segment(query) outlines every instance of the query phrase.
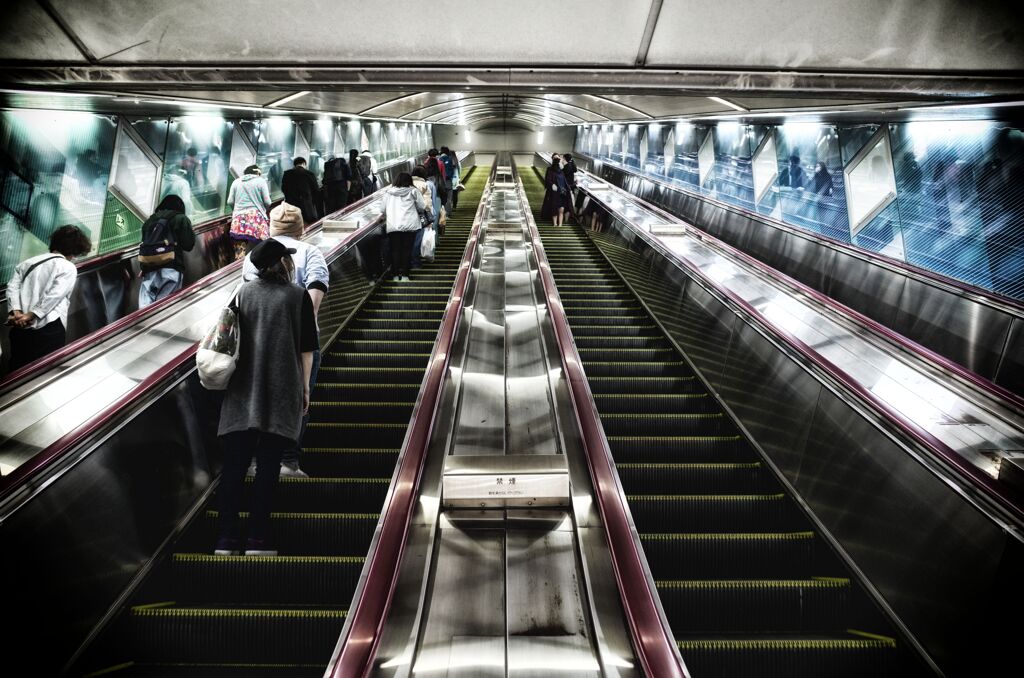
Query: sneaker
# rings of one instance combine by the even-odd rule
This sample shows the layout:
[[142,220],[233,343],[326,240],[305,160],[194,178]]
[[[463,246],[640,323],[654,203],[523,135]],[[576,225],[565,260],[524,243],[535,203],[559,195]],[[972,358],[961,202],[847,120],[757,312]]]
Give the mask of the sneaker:
[[297,462],[281,462],[280,475],[282,477],[286,477],[309,478],[308,474],[301,470]]
[[246,545],[245,556],[278,556],[278,551],[270,546],[265,539],[248,538]]
[[214,555],[221,556],[235,556],[240,555],[241,549],[240,540],[236,538],[224,537],[219,537],[216,543],[214,551]]
[[250,464],[246,472],[246,477],[255,477],[257,469],[256,461],[254,459]]

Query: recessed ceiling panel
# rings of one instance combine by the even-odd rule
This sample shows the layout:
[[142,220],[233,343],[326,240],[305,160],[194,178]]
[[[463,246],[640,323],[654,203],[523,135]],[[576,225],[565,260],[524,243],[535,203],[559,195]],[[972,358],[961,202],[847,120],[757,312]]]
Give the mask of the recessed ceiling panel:
[[[291,108],[318,111],[331,111],[355,114],[396,98],[410,94],[410,92],[377,92],[330,91],[326,92],[313,92],[284,104],[282,108]],[[374,112],[374,115],[386,116],[386,114]]]
[[647,67],[779,68],[907,71],[1018,70],[1024,67],[1024,24],[1021,20],[1019,2],[964,2],[960,0],[931,0],[927,3],[868,0],[823,3],[818,0],[790,0],[784,4],[743,0],[666,0],[662,7],[647,57]]
[[0,13],[0,60],[29,60],[87,62],[86,58],[62,30],[46,13],[38,3],[25,0],[8,0]]
[[749,97],[739,97],[725,96],[728,100],[750,110],[775,109],[806,108],[804,107],[816,108],[842,106],[861,105],[876,103],[869,100],[845,99],[833,99],[817,98],[813,99],[801,98]]
[[421,4],[350,2],[283,3],[278,0],[248,0],[244,2],[167,2],[163,0],[51,0],[54,7],[97,56],[111,55],[114,62],[191,62],[359,64],[370,63],[448,65],[490,64],[633,65],[650,10],[647,2],[624,3],[618,0],[590,0],[586,3],[479,1],[448,7],[448,3]]

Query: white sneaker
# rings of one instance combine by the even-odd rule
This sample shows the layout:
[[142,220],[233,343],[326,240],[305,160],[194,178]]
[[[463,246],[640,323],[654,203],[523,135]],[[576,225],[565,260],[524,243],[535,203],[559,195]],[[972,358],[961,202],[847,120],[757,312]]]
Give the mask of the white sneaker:
[[280,469],[280,477],[287,477],[308,478],[309,476],[303,471],[301,469],[297,463],[282,462]]
[[246,477],[255,477],[257,469],[257,465],[254,459],[250,464],[246,472]]

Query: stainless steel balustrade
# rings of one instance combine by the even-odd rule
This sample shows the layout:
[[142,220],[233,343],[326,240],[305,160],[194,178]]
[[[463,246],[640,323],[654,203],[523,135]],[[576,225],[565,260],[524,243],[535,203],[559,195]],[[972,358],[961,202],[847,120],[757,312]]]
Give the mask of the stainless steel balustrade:
[[[1016,406],[949,373],[778,280],[735,259],[691,226],[681,235],[653,235],[650,226],[666,223],[666,215],[589,174],[579,175],[580,186],[609,209],[613,217],[604,237],[634,268],[619,271],[630,285],[666,292],[658,302],[644,302],[693,365],[813,515],[878,601],[942,668],[965,669],[985,633],[1008,639],[988,622],[1014,614],[1022,590],[1013,573],[1024,554],[1024,526],[1014,492],[1006,489],[1002,504],[970,478],[952,468],[895,421],[917,427],[992,478],[1003,456],[1024,446],[1024,418]],[[842,379],[809,360],[816,355],[841,370]],[[978,666],[1010,650],[995,643]],[[891,408],[889,414],[870,404],[872,397]]]

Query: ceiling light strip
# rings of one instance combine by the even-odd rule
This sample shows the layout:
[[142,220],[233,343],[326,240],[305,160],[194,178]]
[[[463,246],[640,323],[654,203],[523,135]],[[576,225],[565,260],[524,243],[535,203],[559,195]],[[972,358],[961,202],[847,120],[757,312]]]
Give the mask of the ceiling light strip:
[[745,112],[750,110],[741,106],[723,98],[715,96],[707,96],[708,99],[718,103],[729,107],[735,110]]
[[299,91],[267,104],[267,107],[274,108],[297,99],[303,96],[310,94],[310,91]]

